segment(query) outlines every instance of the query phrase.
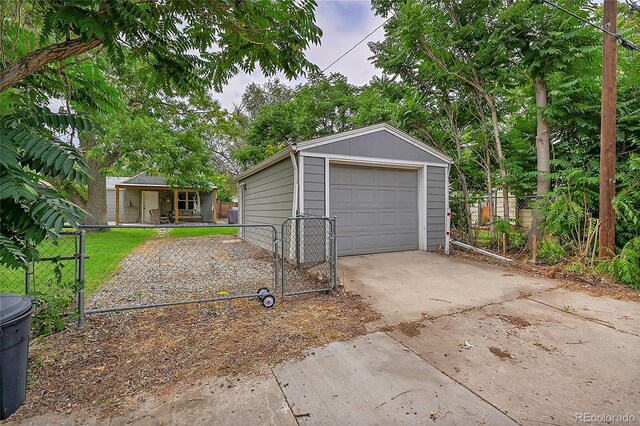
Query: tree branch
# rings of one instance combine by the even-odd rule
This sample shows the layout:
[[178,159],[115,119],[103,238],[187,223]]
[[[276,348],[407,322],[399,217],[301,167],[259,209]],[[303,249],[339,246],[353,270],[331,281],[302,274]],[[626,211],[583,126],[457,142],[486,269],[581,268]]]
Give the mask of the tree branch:
[[0,72],[0,93],[13,86],[42,67],[52,62],[61,61],[71,57],[77,56],[87,52],[100,45],[102,41],[94,37],[87,41],[80,39],[74,39],[43,48],[33,52],[25,56],[21,59],[12,63],[6,68]]

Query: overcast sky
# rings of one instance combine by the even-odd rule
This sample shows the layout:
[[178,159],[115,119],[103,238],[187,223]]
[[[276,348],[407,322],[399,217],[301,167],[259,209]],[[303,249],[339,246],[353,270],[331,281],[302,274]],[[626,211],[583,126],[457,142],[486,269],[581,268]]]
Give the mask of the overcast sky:
[[[318,0],[318,6],[316,10],[316,24],[324,31],[320,45],[311,47],[307,52],[307,58],[318,66],[323,69],[381,24],[385,19],[374,15],[368,0]],[[346,76],[351,84],[364,85],[375,75],[380,75],[380,71],[375,69],[368,59],[371,55],[367,42],[381,40],[384,35],[384,29],[380,28],[376,33],[330,68],[326,73],[339,72]],[[239,103],[245,87],[251,82],[262,83],[268,80],[259,71],[251,74],[241,73],[233,78],[221,93],[212,93],[213,97],[219,100],[224,108],[232,109],[234,105]],[[280,75],[280,79],[284,82],[293,85],[304,81],[304,79],[288,82],[284,76]]]

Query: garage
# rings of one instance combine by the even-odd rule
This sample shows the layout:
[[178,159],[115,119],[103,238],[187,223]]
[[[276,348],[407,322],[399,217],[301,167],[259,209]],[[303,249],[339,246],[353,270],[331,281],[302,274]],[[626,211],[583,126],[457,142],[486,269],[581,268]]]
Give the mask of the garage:
[[[415,250],[434,250],[444,246],[448,240],[447,228],[450,158],[435,148],[387,124],[383,123],[320,138],[291,144],[281,151],[237,176],[240,217],[241,223],[269,224],[279,228],[283,221],[296,215],[337,217],[337,255],[343,256]],[[305,240],[303,253],[307,261],[314,261],[326,255],[322,246],[312,255]]]
[[330,168],[330,214],[337,217],[338,253],[341,256],[412,250],[418,250],[418,175],[417,170],[332,164]]

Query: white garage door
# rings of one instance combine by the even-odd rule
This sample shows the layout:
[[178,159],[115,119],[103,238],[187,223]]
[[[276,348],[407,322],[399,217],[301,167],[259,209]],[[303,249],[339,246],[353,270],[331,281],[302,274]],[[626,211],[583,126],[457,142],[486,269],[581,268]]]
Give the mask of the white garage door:
[[411,250],[418,250],[418,178],[416,170],[354,166],[331,164],[330,169],[330,214],[337,217],[338,255],[352,255]]

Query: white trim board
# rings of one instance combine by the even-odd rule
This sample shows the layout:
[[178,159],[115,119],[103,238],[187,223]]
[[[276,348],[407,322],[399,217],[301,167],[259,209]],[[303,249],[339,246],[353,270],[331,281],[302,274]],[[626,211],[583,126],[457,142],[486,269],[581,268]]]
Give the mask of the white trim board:
[[301,151],[300,154],[301,157],[309,157],[324,158],[333,163],[337,163],[357,165],[369,165],[396,168],[413,168],[415,169],[426,166],[448,168],[447,164],[427,162],[420,162],[405,160],[386,159],[382,158],[372,157],[355,156],[336,154],[308,153]]

